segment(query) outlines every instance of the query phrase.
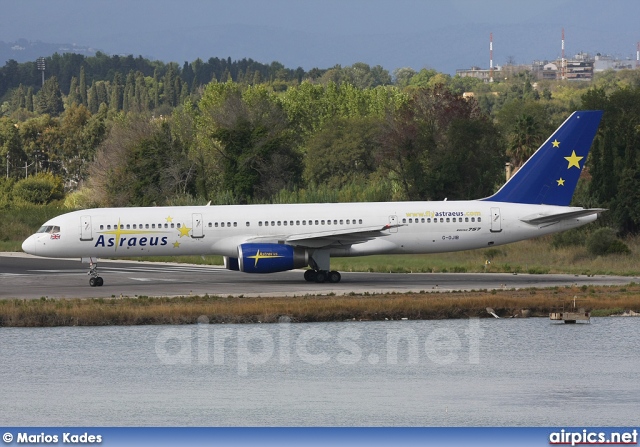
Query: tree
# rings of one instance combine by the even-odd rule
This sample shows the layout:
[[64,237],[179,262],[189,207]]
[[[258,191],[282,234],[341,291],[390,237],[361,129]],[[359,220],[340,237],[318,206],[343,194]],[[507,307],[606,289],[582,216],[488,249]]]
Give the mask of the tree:
[[46,81],[37,96],[37,111],[42,114],[49,114],[53,116],[58,116],[64,109],[61,90],[56,77],[52,76]]
[[10,173],[15,170],[15,167],[21,165],[26,158],[22,146],[22,142],[20,137],[17,123],[7,118],[0,118],[0,159],[1,159],[6,172]]
[[592,178],[589,187],[589,192],[595,206],[609,208],[610,212],[603,216],[623,234],[640,232],[640,203],[637,192],[640,187],[640,158],[637,151],[640,145],[640,88],[618,88],[608,94],[605,87],[592,88],[582,96],[583,107],[587,109],[604,110],[603,118],[593,145],[593,151],[587,162]]
[[323,129],[313,135],[306,145],[305,168],[304,175],[306,180],[312,184],[319,185],[328,185],[332,187],[339,188],[349,183],[368,181],[369,176],[377,169],[374,155],[377,147],[381,125],[381,120],[376,118],[336,118],[335,120],[327,122]]
[[110,206],[147,206],[164,204],[177,193],[182,191],[181,186],[175,182],[172,171],[176,165],[180,165],[186,157],[171,135],[169,124],[165,121],[150,122],[130,114],[129,118],[114,125],[109,135],[99,147],[95,160],[90,167],[90,185],[98,203]]
[[87,92],[87,88],[85,70],[83,65],[80,69],[79,90],[80,102],[78,103],[85,105],[86,107],[88,103]]
[[114,76],[113,81],[111,88],[111,98],[109,104],[112,110],[117,111],[122,109],[122,101],[123,97],[120,73],[116,72]]
[[242,92],[238,84],[228,82],[224,84],[209,84],[199,104],[203,117],[200,127],[210,141],[216,154],[222,191],[232,191],[242,204],[254,199],[264,200],[279,190],[299,184],[301,176],[301,164],[300,155],[295,149],[286,114],[274,97],[263,87],[251,87]]
[[416,200],[469,199],[490,193],[493,186],[498,180],[502,169],[500,161],[502,147],[496,130],[488,118],[481,113],[476,103],[453,94],[443,84],[431,89],[415,89],[408,101],[400,106],[396,112],[388,115],[381,139],[381,145],[376,159],[389,173],[389,177],[398,184],[401,194],[398,198]]

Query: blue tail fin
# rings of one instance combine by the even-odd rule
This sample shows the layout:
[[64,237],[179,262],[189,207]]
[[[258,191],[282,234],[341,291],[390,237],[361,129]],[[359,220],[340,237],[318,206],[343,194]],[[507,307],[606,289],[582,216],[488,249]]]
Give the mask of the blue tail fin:
[[506,202],[532,204],[541,204],[569,206],[580,175],[585,163],[602,116],[603,111],[576,111],[567,119],[502,187],[498,192],[491,196],[481,200],[500,202]]

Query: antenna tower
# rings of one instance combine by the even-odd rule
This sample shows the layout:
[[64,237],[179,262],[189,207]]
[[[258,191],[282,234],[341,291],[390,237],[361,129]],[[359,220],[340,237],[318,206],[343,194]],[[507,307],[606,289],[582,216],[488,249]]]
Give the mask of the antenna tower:
[[565,60],[565,43],[564,28],[562,28],[562,36],[561,57],[561,79],[564,80],[566,75],[565,70],[566,61]]
[[490,33],[490,77],[489,82],[492,83],[494,82],[493,75],[494,77],[493,58],[493,44],[492,33]]

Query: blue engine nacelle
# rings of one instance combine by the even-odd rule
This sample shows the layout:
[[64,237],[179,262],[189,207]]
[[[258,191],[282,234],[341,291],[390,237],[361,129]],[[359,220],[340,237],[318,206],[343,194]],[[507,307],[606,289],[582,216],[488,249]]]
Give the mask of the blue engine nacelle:
[[251,243],[239,245],[237,258],[228,257],[224,257],[225,268],[250,273],[271,273],[284,271],[306,267],[309,262],[307,250],[283,244]]

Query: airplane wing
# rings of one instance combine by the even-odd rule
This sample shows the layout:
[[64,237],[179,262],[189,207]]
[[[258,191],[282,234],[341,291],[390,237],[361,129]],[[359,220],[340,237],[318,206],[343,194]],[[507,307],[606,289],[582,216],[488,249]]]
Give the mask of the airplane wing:
[[274,241],[283,242],[289,245],[311,248],[319,248],[342,247],[366,242],[373,239],[390,235],[389,230],[400,227],[406,224],[387,224],[380,226],[359,227],[346,229],[322,231],[291,235],[283,235],[279,237],[271,235],[264,237],[256,237],[250,238],[247,242],[266,241]]
[[545,215],[539,213],[526,216],[520,219],[521,221],[532,225],[553,224],[564,220],[577,218],[595,214],[606,211],[606,209],[598,208],[591,209],[583,209],[559,213]]

